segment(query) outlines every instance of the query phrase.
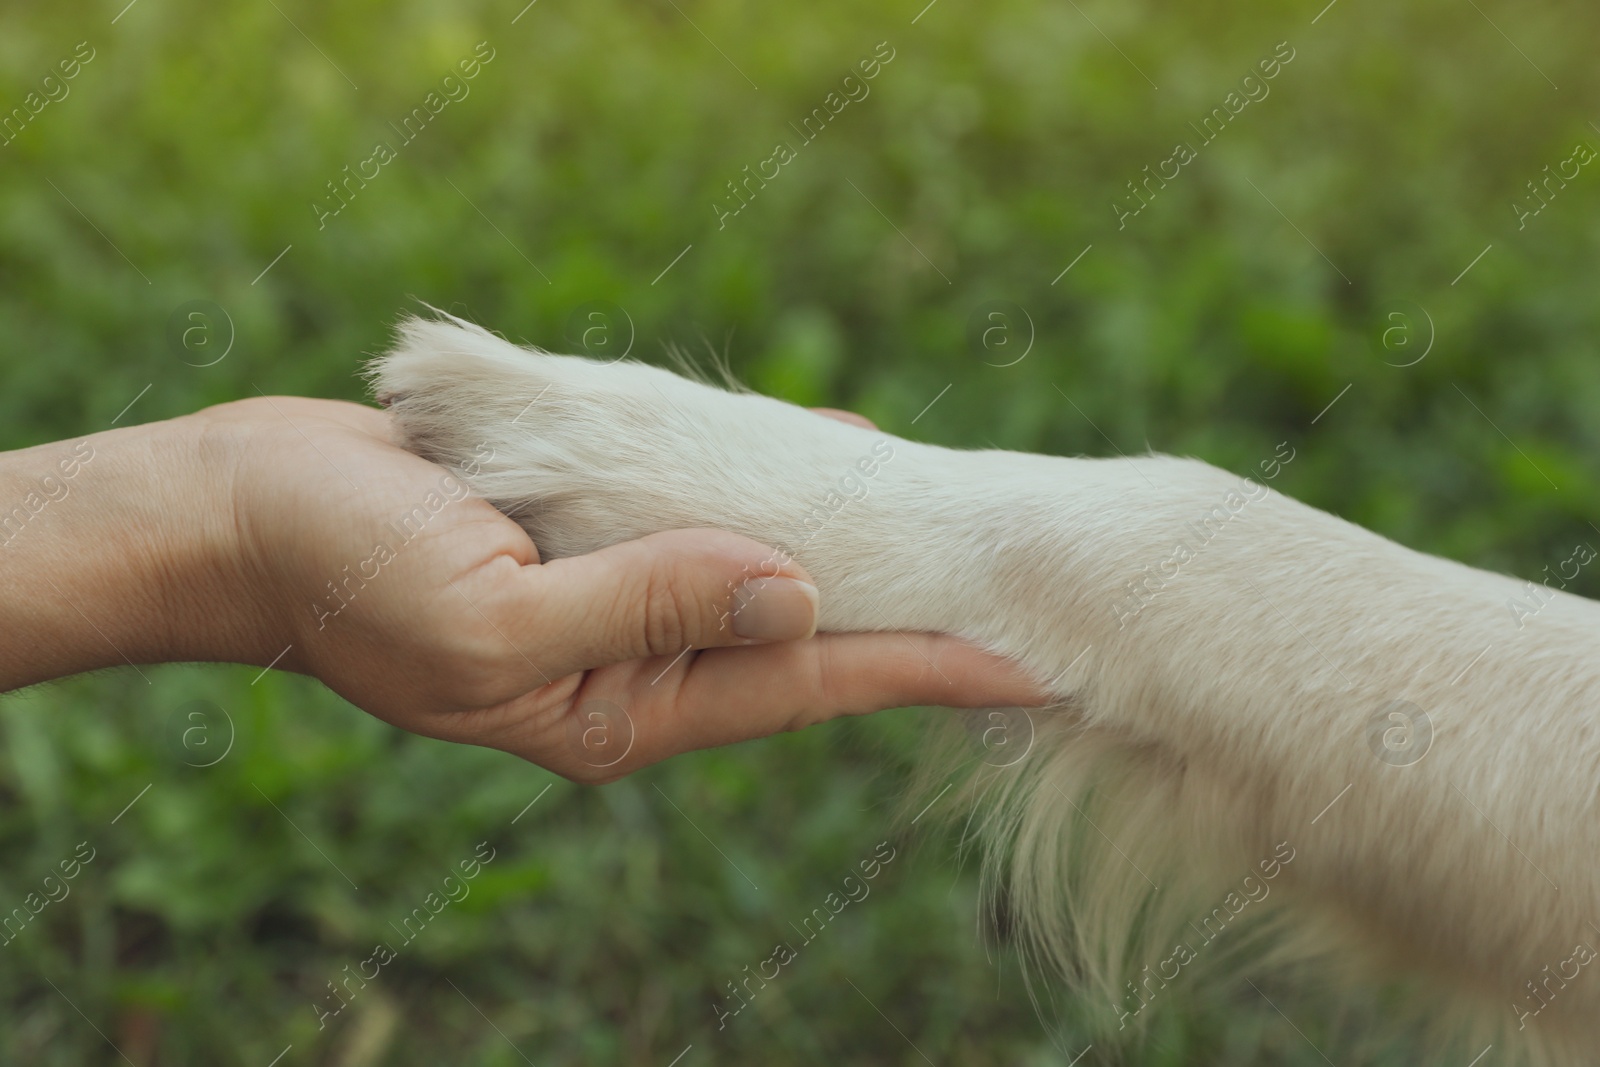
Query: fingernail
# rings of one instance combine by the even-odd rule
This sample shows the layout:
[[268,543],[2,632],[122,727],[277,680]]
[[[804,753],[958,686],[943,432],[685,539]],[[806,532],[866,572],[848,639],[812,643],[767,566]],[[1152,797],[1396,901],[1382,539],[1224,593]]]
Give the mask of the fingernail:
[[733,608],[732,627],[734,634],[742,638],[764,641],[794,640],[808,638],[814,634],[819,600],[817,589],[809,583],[785,577],[749,579],[736,592]]

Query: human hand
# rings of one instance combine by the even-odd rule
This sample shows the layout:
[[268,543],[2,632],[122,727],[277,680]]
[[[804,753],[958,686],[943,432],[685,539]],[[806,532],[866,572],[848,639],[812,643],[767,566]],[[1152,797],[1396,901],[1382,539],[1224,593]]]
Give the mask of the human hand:
[[[715,530],[673,530],[578,557],[544,563],[525,532],[443,469],[397,447],[387,414],[351,403],[260,396],[136,430],[178,436],[200,475],[174,506],[205,549],[172,553],[180,562],[164,569],[189,591],[167,605],[190,625],[160,626],[166,647],[145,652],[146,657],[235,659],[312,674],[354,704],[395,725],[431,737],[500,748],[579,781],[607,781],[682,751],[727,744],[906,703],[983,707],[1046,702],[1013,666],[952,638],[923,634],[828,634],[813,636],[817,597],[804,570],[751,539]],[[185,536],[168,531],[148,553],[160,557]]]

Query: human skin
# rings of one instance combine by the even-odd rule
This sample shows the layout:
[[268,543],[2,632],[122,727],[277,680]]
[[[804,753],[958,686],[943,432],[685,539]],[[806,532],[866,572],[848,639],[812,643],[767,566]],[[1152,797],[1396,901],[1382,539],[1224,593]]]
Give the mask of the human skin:
[[[0,692],[98,668],[180,661],[232,662],[306,673],[379,719],[421,735],[506,750],[576,781],[605,782],[680,752],[724,745],[894,706],[997,707],[1048,703],[1019,669],[954,638],[929,634],[815,634],[816,592],[804,570],[754,540],[717,530],[671,530],[583,556],[544,563],[524,530],[481,499],[451,499],[381,565],[371,563],[375,544],[449,475],[397,446],[389,415],[340,401],[264,396],[212,407],[187,416],[0,455]],[[583,716],[593,707],[624,710],[631,735],[626,755],[612,762],[585,750]],[[334,586],[365,562],[362,580]],[[744,585],[760,574],[759,596]]]

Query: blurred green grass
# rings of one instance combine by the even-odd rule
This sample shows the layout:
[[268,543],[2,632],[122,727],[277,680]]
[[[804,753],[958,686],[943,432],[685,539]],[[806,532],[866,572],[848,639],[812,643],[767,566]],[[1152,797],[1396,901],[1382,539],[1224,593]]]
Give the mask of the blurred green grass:
[[[862,411],[891,431],[943,443],[1064,453],[1175,451],[1245,472],[1287,439],[1298,451],[1277,487],[1422,549],[1533,578],[1595,531],[1600,382],[1592,269],[1600,199],[1587,169],[1520,231],[1511,201],[1580,140],[1600,143],[1590,48],[1600,15],[1572,4],[1266,4],[846,4],[750,8],[720,0],[666,2],[215,5],[118,1],[10,11],[0,45],[0,107],[17,105],[82,40],[96,56],[0,153],[0,447],[17,447],[109,426],[155,419],[261,391],[361,398],[360,364],[415,299],[464,313],[516,339],[571,349],[572,316],[597,302],[625,310],[642,359],[710,344],[756,389]],[[940,1063],[1064,1063],[1082,1047],[1070,1004],[1035,1017],[1011,955],[978,936],[973,885],[945,838],[895,839],[903,857],[743,1015],[718,1032],[710,1004],[886,836],[929,711],[905,710],[679,760],[602,789],[579,789],[505,756],[399,735],[302,678],[211,665],[82,677],[3,698],[0,901],[19,901],[84,839],[99,851],[65,899],[4,948],[0,1053],[8,1064],[123,1063],[95,1028],[137,1063],[268,1064],[420,1064],[602,1063],[737,1062]],[[1289,1025],[1250,996],[1220,991],[1211,1010],[1164,1015],[1137,1063],[1321,1062]],[[311,1005],[483,839],[497,861],[324,1030]],[[1282,40],[1297,58],[1121,231],[1111,204]],[[496,58],[322,230],[311,205],[483,40]],[[168,345],[174,309],[197,299],[226,309],[235,344],[215,366]],[[803,147],[789,130],[885,40],[896,52],[860,99]],[[182,710],[198,699],[227,711],[235,743],[214,767],[184,764]],[[1024,308],[1036,338],[1026,358],[973,344],[972,318],[996,301]],[[714,204],[784,139],[796,158],[721,229]],[[1325,1048],[1338,1025],[1311,1012],[1295,1022]]]

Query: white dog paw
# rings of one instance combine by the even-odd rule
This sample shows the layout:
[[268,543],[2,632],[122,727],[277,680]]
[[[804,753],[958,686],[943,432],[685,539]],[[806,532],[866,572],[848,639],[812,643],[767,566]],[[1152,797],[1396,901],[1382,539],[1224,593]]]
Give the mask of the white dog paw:
[[650,366],[629,362],[608,364],[521,348],[461,320],[410,319],[401,324],[397,345],[370,367],[375,393],[396,418],[406,448],[449,468],[527,529],[546,559],[578,554],[667,529],[710,526],[741,533],[793,554],[805,564],[819,527],[867,497],[870,481],[896,447],[886,435],[838,422],[771,398],[717,389]]

